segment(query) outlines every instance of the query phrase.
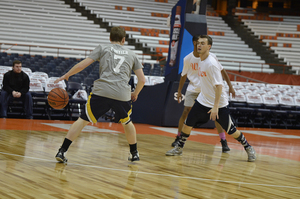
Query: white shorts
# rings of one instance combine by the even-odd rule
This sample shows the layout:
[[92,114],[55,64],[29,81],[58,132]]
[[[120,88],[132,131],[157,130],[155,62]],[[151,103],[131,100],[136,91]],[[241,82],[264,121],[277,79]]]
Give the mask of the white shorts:
[[196,92],[186,91],[185,95],[184,106],[187,107],[192,107],[194,105],[196,97],[197,98],[199,94],[200,93]]

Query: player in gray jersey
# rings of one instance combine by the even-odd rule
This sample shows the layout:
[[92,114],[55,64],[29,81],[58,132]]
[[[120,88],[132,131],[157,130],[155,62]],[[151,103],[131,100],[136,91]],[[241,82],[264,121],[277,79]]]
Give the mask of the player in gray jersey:
[[[100,78],[94,81],[94,86],[86,104],[85,110],[81,115],[76,122],[73,123],[68,132],[61,147],[55,157],[60,162],[67,162],[67,159],[64,155],[73,141],[78,137],[82,130],[89,122],[96,123],[99,117],[101,116],[111,109],[113,109],[115,113],[115,122],[121,122],[130,148],[130,154],[129,161],[139,161],[139,155],[137,150],[136,129],[132,122],[130,117],[132,110],[131,101],[136,101],[140,92],[145,84],[145,77],[142,69],[143,67],[134,52],[123,46],[125,42],[125,38],[126,34],[124,29],[120,27],[112,27],[110,34],[110,38],[111,44],[100,45],[94,49],[90,56],[74,66],[64,75],[55,81],[55,83],[64,80],[68,80],[69,77],[83,70],[95,61],[99,61],[99,70]],[[130,79],[132,69],[137,76],[138,80],[135,90],[131,94],[131,87],[128,83]]]

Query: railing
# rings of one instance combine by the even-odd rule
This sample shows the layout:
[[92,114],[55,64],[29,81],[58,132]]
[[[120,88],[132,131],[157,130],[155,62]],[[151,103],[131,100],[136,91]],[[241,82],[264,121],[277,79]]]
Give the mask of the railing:
[[59,57],[59,51],[60,49],[75,50],[85,51],[85,57],[87,57],[87,52],[90,51],[90,52],[93,50],[82,49],[76,48],[60,47],[43,46],[39,45],[35,45],[21,44],[4,43],[0,43],[0,51],[2,50],[1,47],[1,45],[10,45],[12,46],[1,52],[5,52],[11,49],[15,46],[25,46],[29,47],[28,52],[29,55],[31,51],[31,49],[32,47],[43,48],[57,49],[57,57]]
[[[88,50],[83,48],[82,49],[78,48],[58,47],[47,46],[35,45],[22,44],[4,43],[0,43],[0,52],[5,52],[9,50],[13,50],[13,47],[18,46],[26,46],[30,49],[28,49],[28,54],[32,53],[31,52],[31,48],[35,47],[38,48],[42,48],[57,49],[57,53],[56,54],[58,58],[60,54],[59,54],[61,49],[68,50],[73,50],[84,51],[85,53],[84,57],[86,58],[92,50]],[[157,61],[159,62],[163,60],[164,59],[159,59],[159,56],[155,54],[139,54],[137,55],[142,55],[142,63],[144,63],[144,56],[150,55],[151,56],[155,56],[157,57],[156,60]],[[10,47],[4,50],[1,49],[1,45],[11,45]]]
[[[61,49],[68,50],[73,50],[84,51],[85,53],[84,57],[86,58],[88,55],[92,50],[88,50],[83,48],[82,49],[78,48],[58,47],[47,46],[35,45],[22,44],[4,43],[0,43],[0,52],[5,52],[14,48],[12,47],[19,46],[26,46],[30,49],[28,49],[28,54],[32,53],[31,52],[31,48],[35,47],[40,48],[38,47],[42,48],[57,49],[57,57],[59,57],[59,54]],[[282,67],[282,74],[285,74],[286,68],[287,67],[293,67],[289,65],[280,64],[264,63],[247,62],[231,61],[219,59],[220,62],[224,62],[239,63],[239,71],[242,71],[242,64],[244,63],[261,65],[261,69],[260,72],[265,72],[263,66],[266,65],[273,66],[277,66]],[[144,56],[149,55],[155,57],[156,57],[156,61],[160,62],[166,59],[165,57],[161,58],[161,56],[156,54],[139,54],[137,55],[142,55],[142,63],[144,63]],[[1,46],[2,45],[11,45],[10,47],[2,51]]]
[[234,73],[227,71],[226,70],[227,73],[234,76],[234,81],[238,81],[236,80],[237,78],[238,77],[246,79],[246,82],[253,81],[253,82],[264,83],[266,84],[267,82],[262,81],[255,79],[245,76]]
[[[239,71],[243,71],[242,70],[241,68],[243,63],[246,64],[256,64],[261,66],[260,69],[261,69],[260,72],[265,72],[264,69],[264,65],[275,66],[283,67],[282,68],[282,74],[285,74],[286,68],[287,67],[292,67],[291,65],[279,64],[268,63],[264,63],[248,62],[232,61],[225,60],[219,59],[220,62],[226,62],[235,63],[239,63]],[[256,72],[254,71],[253,71],[251,72]]]

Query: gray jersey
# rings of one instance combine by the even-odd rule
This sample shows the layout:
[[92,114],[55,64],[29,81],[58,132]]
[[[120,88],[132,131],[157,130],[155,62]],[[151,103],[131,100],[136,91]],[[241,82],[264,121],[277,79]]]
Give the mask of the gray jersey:
[[90,54],[89,58],[99,62],[99,72],[100,78],[94,81],[94,85],[92,93],[96,95],[122,101],[129,101],[131,98],[131,87],[128,83],[130,79],[131,75],[131,71],[143,68],[142,64],[138,59],[135,53],[123,46],[118,44],[107,44],[105,45],[100,45],[94,49],[94,51]]

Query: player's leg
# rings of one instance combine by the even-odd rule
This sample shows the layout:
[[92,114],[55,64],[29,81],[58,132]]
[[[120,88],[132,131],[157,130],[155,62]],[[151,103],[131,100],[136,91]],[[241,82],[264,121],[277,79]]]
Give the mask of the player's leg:
[[252,162],[256,160],[256,154],[254,149],[248,142],[243,134],[243,133],[236,129],[235,125],[234,124],[231,119],[230,112],[229,114],[229,109],[226,107],[219,109],[219,119],[217,119],[217,121],[229,135],[230,135],[243,145],[244,148],[248,155],[248,161]]
[[196,101],[189,114],[184,125],[183,126],[182,131],[179,137],[178,145],[176,145],[173,149],[169,150],[166,154],[168,156],[181,155],[186,141],[190,135],[192,129],[196,123],[201,124],[202,124],[206,123],[209,119],[209,117],[210,115],[206,113],[211,109],[202,105],[197,101]]
[[84,127],[90,122],[88,121],[86,121],[80,118],[78,118],[77,121],[74,122],[70,128],[65,138],[61,147],[55,157],[56,157],[56,160],[60,162],[67,162],[67,157],[66,159],[65,154],[69,148],[69,147],[72,143],[79,135]]
[[185,119],[186,120],[189,113],[192,107],[187,107],[185,106],[182,114],[179,120],[178,125],[178,133],[175,140],[172,144],[173,147],[178,144],[178,141],[184,124]]
[[226,137],[225,132],[221,126],[217,121],[215,121],[215,125],[217,129],[220,139],[220,140],[222,147],[222,152],[225,152],[230,151],[230,148],[228,147]]
[[87,102],[85,106],[85,111],[83,111],[80,117],[73,123],[68,132],[65,138],[61,147],[55,157],[60,162],[67,162],[67,158],[65,157],[65,153],[68,151],[69,147],[76,138],[78,137],[82,130],[89,122],[96,123],[98,118],[108,111],[110,109],[107,103],[108,102],[107,98],[105,98],[91,94],[89,97]]
[[181,133],[183,125],[191,109],[194,104],[195,100],[199,94],[200,93],[194,92],[186,91],[186,93],[184,101],[184,109],[182,114],[179,120],[178,125],[178,132],[175,140],[172,144],[173,147],[178,144],[179,137]]
[[126,102],[120,101],[115,100],[112,107],[115,112],[115,121],[121,122],[124,129],[126,138],[128,142],[130,150],[130,155],[128,159],[130,161],[138,161],[139,159],[139,154],[137,148],[136,130],[134,125],[131,120],[130,116],[132,112],[132,110],[131,101]]
[[128,142],[130,149],[130,158],[129,156],[128,160],[133,161],[138,161],[139,159],[139,155],[137,150],[137,146],[136,131],[135,127],[132,122],[131,120],[129,123],[125,124],[122,123],[125,133],[126,138]]
[[11,99],[13,99],[13,96],[7,92],[3,90],[1,91],[0,100],[0,108],[1,110],[0,117],[5,118],[7,117],[7,115],[8,101]]

